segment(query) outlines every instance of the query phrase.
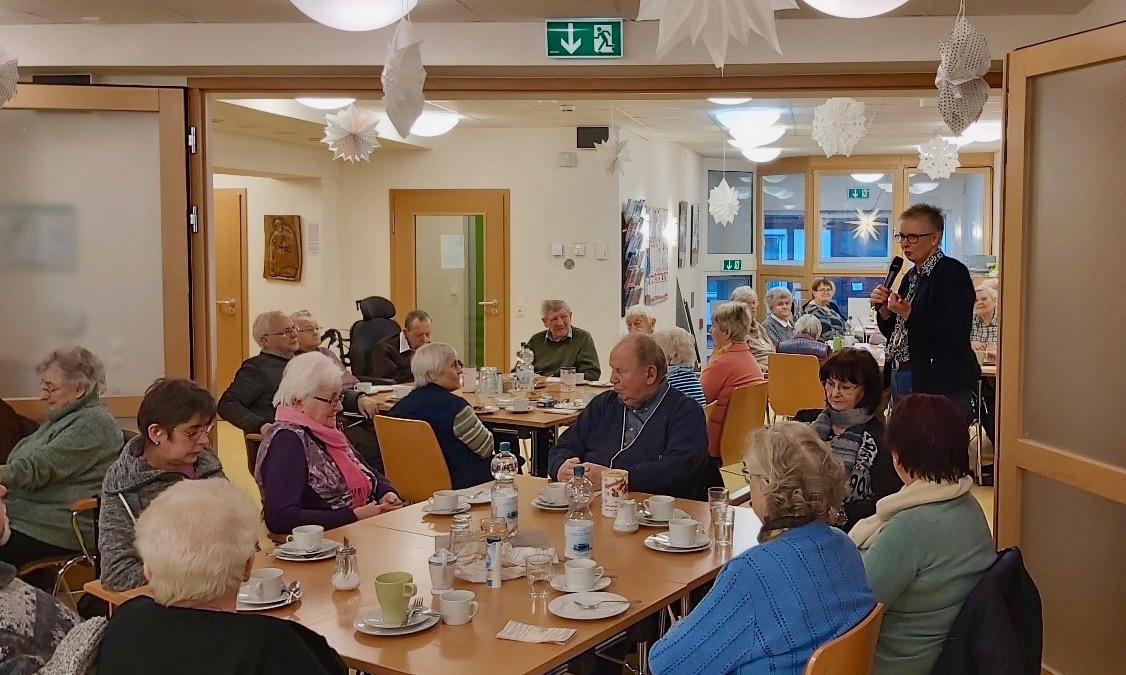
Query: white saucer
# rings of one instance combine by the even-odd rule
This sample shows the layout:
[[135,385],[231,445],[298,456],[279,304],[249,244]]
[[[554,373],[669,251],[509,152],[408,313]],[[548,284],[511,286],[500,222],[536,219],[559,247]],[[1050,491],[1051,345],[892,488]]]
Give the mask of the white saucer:
[[611,382],[607,381],[587,381],[579,383],[598,388],[609,388],[613,386]]
[[453,515],[463,513],[467,511],[472,507],[466,502],[465,504],[460,504],[455,510],[437,510],[428,504],[423,507],[424,512],[434,515]]
[[262,605],[275,604],[287,599],[289,594],[283,583],[283,588],[277,596],[272,598],[259,600],[249,595],[249,584],[241,586],[238,596],[238,603],[248,605],[258,606]]
[[710,547],[711,543],[711,539],[705,535],[697,535],[696,544],[690,547],[680,547],[671,545],[668,541],[667,534],[649,535],[644,541],[645,546],[653,550],[664,552],[685,553],[702,551]]
[[312,551],[294,548],[290,543],[282,544],[276,547],[273,551],[273,556],[281,560],[290,561],[317,561],[324,560],[335,557],[336,552],[340,545],[337,541],[325,539],[319,548]]
[[[669,520],[656,520],[647,516],[648,511],[644,510],[638,510],[638,516],[639,524],[648,527],[667,527]],[[687,518],[691,518],[688,513],[678,508],[674,508],[673,514],[670,519]]]
[[540,509],[550,511],[565,511],[569,510],[569,504],[556,504],[545,502],[538,496],[531,500],[532,505]]
[[[491,502],[491,491],[488,487],[476,486],[478,487],[465,488],[458,491],[460,500],[472,505],[487,504]],[[478,495],[474,497],[469,497],[474,494]]]
[[280,596],[268,602],[255,600],[251,600],[246,592],[248,586],[244,585],[240,590],[236,606],[236,611],[241,612],[251,612],[266,611],[283,607],[293,603],[300,599],[300,591],[295,595],[283,590]]
[[415,614],[416,621],[409,625],[405,626],[383,628],[368,623],[368,619],[373,619],[378,622],[382,619],[382,612],[378,608],[362,614],[355,619],[353,626],[356,631],[375,636],[392,636],[405,635],[423,631],[432,627],[440,621],[440,617],[429,615]]
[[[556,598],[549,603],[547,608],[551,613],[563,618],[581,620],[594,620],[612,617],[627,612],[631,605],[623,596],[612,593],[602,592],[584,592],[564,595]],[[607,600],[619,600],[624,602],[607,602],[589,610],[581,608],[576,604],[576,600],[591,603]]]
[[570,589],[566,584],[566,577],[563,573],[552,578],[550,583],[553,589],[565,593],[574,593],[599,591],[607,587],[611,584],[611,579],[604,576],[598,579],[593,588],[587,589],[580,591]]

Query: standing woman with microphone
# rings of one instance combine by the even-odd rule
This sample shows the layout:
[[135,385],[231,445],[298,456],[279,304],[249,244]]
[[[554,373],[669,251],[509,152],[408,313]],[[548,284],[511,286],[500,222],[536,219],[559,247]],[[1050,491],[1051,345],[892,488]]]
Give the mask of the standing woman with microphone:
[[973,391],[981,371],[969,342],[975,296],[974,286],[965,264],[943,254],[940,247],[944,226],[942,211],[932,205],[918,204],[901,213],[895,240],[901,244],[905,256],[913,265],[898,286],[898,291],[892,291],[887,284],[880,284],[871,294],[871,303],[878,308],[878,327],[888,341],[885,360],[885,378],[890,385],[893,406],[903,397],[911,393],[939,394],[949,398],[962,412],[968,412]]

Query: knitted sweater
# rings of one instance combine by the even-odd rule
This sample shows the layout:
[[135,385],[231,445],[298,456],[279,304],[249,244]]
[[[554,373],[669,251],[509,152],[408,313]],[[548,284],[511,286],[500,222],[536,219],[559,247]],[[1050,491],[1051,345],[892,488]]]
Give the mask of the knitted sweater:
[[573,326],[571,336],[561,341],[548,340],[546,330],[535,334],[527,341],[534,354],[534,369],[537,374],[550,377],[558,376],[562,367],[573,367],[587,380],[599,380],[601,373],[600,364],[596,348],[592,336],[588,332]]
[[878,599],[887,606],[878,641],[873,671],[877,675],[925,675],[930,673],[950,629],[966,597],[996,559],[993,539],[980,506],[970,493],[951,500],[920,505],[896,513],[886,523],[870,547],[861,552],[869,581]]
[[700,383],[699,374],[690,368],[682,366],[670,366],[667,373],[667,380],[671,387],[678,390],[687,397],[697,402],[702,406],[706,405],[706,400],[702,387]]
[[763,332],[772,342],[776,348],[779,343],[792,337],[793,335],[793,318],[788,319],[785,325],[781,323],[773,316],[767,316],[760,324]]
[[52,596],[16,578],[15,567],[0,561],[0,673],[19,675],[30,675],[39,671],[48,661],[68,631],[80,621],[79,617]]
[[765,544],[754,546],[731,559],[721,570],[714,585],[698,606],[651,647],[649,658],[653,674],[674,673],[678,675],[697,673],[709,675],[738,674],[800,675],[813,651],[820,645],[848,631],[869,613],[876,602],[865,578],[859,552],[845,534],[818,521],[788,531]]
[[453,489],[460,489],[488,482],[493,478],[490,468],[490,464],[494,449],[493,437],[476,415],[467,401],[437,384],[431,383],[414,389],[386,414],[392,417],[425,421],[433,430],[448,468]]
[[[145,444],[143,434],[131,439],[103,479],[99,521],[98,549],[101,557],[101,580],[104,588],[117,591],[131,589],[146,584],[142,562],[134,547],[134,522],[153,500],[166,489],[188,477],[179,471],[156,469],[149,465],[142,455]],[[205,447],[194,463],[194,479],[218,478],[225,478],[219,459],[210,447]]]
[[[0,480],[10,491],[5,499],[11,529],[40,541],[71,550],[81,549],[71,522],[71,506],[74,501],[99,494],[103,478],[108,468],[121,451],[124,439],[112,416],[94,392],[60,410],[48,413],[46,423],[15,446],[6,463],[0,467]],[[85,540],[92,544],[94,540],[92,515],[84,513],[78,520]]]

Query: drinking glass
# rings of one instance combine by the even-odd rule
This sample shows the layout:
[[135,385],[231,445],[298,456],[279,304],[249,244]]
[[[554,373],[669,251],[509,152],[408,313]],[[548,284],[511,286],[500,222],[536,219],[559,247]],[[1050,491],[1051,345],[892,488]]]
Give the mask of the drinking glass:
[[732,540],[734,520],[734,507],[726,504],[720,504],[712,507],[711,511],[712,529],[712,536],[714,544],[718,547],[727,547],[732,544]]
[[508,526],[507,521],[503,519],[485,518],[481,518],[480,524],[482,535],[487,538],[490,534],[506,538],[508,534]]
[[560,374],[561,390],[564,392],[574,392],[576,387],[577,371],[574,367],[565,367],[560,369]]
[[533,601],[545,599],[550,589],[550,582],[553,576],[553,560],[550,554],[530,554],[525,559],[526,575],[528,580],[530,595]]

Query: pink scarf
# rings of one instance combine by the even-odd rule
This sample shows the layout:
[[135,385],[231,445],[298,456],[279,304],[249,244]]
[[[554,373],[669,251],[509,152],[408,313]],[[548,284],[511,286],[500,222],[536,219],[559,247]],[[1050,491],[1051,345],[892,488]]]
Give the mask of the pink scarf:
[[275,420],[279,422],[287,422],[304,427],[324,444],[330,457],[340,471],[351,496],[351,507],[355,509],[368,503],[373,488],[372,481],[359,465],[353,457],[350,445],[344,433],[336,427],[331,427],[316,421],[303,412],[292,406],[283,404],[276,407]]

